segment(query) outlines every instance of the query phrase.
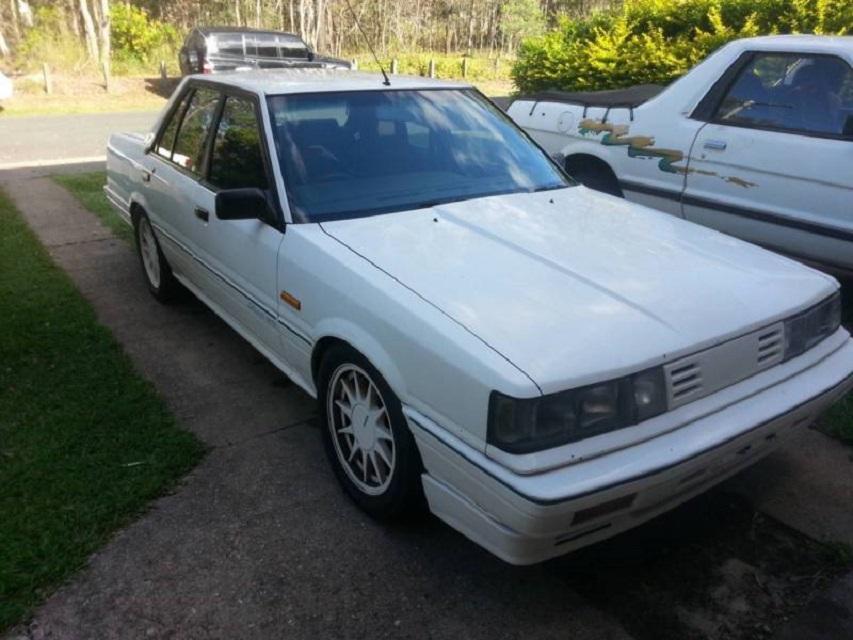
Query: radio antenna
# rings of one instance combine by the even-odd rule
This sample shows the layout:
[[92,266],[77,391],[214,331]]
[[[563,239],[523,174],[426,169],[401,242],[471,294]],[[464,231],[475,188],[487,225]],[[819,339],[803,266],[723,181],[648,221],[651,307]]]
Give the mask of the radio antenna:
[[349,0],[345,0],[347,7],[352,15],[357,27],[365,41],[384,78],[383,86],[391,86],[390,80],[373,48],[370,40],[365,33],[361,26],[357,16],[352,7]]

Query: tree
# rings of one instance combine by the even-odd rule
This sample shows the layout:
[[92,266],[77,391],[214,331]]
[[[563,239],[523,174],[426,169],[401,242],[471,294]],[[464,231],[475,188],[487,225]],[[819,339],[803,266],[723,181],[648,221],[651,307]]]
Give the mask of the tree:
[[540,8],[538,0],[506,0],[501,8],[501,29],[508,40],[508,49],[512,50],[523,38],[541,34],[545,28],[545,18]]

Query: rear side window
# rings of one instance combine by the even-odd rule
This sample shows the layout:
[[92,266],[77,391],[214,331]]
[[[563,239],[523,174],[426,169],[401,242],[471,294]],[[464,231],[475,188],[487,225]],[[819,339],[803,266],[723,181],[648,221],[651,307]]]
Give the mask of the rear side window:
[[221,54],[237,56],[245,56],[243,34],[223,33],[215,36],[215,46],[217,51]]
[[191,94],[191,92],[184,95],[177,107],[172,113],[169,121],[161,136],[157,146],[155,150],[157,154],[169,159],[171,159],[175,138],[179,124],[185,110]]
[[220,96],[219,92],[209,89],[197,89],[193,94],[180,125],[171,160],[180,166],[196,174],[200,173],[207,137],[214,119]]
[[228,96],[226,100],[221,119],[214,138],[208,182],[221,189],[252,188],[266,189],[268,185],[261,148],[260,130],[255,108],[253,102],[244,98]]
[[253,38],[256,49],[256,55],[260,57],[274,58],[278,57],[277,37],[273,35],[258,35]]
[[755,55],[739,74],[719,106],[715,115],[715,121],[759,128],[769,128],[824,135],[849,135],[853,126],[853,105],[849,89],[853,84],[853,69],[844,61],[834,56],[767,53]]

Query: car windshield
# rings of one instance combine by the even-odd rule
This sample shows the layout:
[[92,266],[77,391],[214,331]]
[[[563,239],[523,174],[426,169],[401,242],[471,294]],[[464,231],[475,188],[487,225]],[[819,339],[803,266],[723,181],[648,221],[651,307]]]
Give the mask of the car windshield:
[[312,222],[363,217],[388,212],[418,209],[445,203],[493,195],[564,188],[572,184],[522,132],[476,91],[460,89],[434,90],[394,90],[282,95],[269,97],[278,158],[286,184],[290,206],[296,221]]

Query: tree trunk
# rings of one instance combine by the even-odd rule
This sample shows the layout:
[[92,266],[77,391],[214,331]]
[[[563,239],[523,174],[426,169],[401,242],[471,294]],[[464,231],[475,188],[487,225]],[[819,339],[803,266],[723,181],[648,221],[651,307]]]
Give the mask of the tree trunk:
[[242,23],[240,7],[240,0],[235,0],[235,18],[237,26],[242,26]]
[[261,0],[256,0],[256,17],[255,24],[256,28],[260,29],[261,25]]
[[16,42],[19,42],[21,37],[19,22],[20,19],[18,14],[17,7],[17,0],[10,0],[10,12],[12,27],[12,32],[14,36]]
[[87,50],[90,59],[94,60],[98,60],[98,42],[93,19],[86,0],[79,0],[79,8],[84,27]]
[[0,30],[0,57],[8,57],[10,54],[10,50],[8,46],[2,30]]
[[111,30],[110,7],[109,0],[100,0],[100,18],[99,29],[100,51],[100,58],[101,62],[109,67],[111,56]]

